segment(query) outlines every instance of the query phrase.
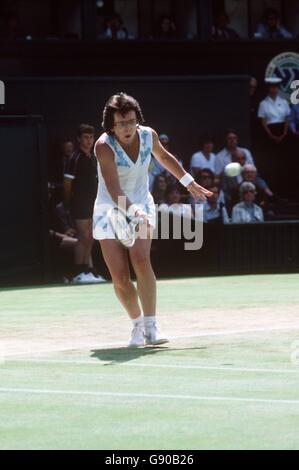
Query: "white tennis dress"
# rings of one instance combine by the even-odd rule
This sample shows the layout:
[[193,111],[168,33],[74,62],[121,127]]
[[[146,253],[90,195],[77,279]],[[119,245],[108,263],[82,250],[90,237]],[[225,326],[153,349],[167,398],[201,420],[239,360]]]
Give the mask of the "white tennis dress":
[[[139,136],[140,145],[138,157],[135,164],[129,157],[115,138],[107,133],[102,134],[99,140],[109,145],[113,152],[115,163],[117,168],[120,185],[124,193],[132,203],[138,204],[148,215],[149,224],[154,228],[156,224],[156,210],[153,198],[149,190],[149,183],[148,170],[151,158],[153,144],[151,128],[140,126],[137,129]],[[107,219],[107,211],[113,207],[117,207],[117,203],[113,201],[108,191],[98,162],[98,191],[94,207],[93,224],[93,237],[98,240],[109,239],[116,239]]]

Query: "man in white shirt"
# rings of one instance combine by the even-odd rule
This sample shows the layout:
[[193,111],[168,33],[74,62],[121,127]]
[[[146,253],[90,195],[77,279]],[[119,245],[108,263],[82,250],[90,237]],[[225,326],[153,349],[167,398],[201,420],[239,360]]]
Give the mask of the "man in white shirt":
[[225,148],[216,155],[215,168],[215,172],[217,176],[221,174],[224,170],[225,166],[233,161],[235,156],[236,152],[240,151],[244,153],[246,157],[246,163],[253,164],[254,166],[254,160],[251,153],[248,149],[239,147],[238,144],[238,135],[236,131],[231,129],[227,131],[225,138],[226,144]]

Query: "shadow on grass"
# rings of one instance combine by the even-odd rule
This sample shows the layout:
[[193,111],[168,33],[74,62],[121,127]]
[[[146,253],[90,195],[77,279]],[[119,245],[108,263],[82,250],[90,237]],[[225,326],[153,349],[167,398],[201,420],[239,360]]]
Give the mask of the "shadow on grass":
[[117,348],[106,349],[92,350],[91,353],[92,353],[90,357],[98,359],[100,361],[107,362],[103,365],[111,365],[129,362],[139,358],[146,357],[150,357],[167,352],[177,351],[196,350],[205,350],[207,347],[198,347],[177,349],[177,348],[172,349],[166,346],[149,346],[142,348],[127,348],[129,347]]

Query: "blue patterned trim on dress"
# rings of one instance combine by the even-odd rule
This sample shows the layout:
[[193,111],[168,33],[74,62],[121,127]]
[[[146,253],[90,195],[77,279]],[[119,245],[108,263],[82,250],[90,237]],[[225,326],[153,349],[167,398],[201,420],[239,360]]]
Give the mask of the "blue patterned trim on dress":
[[142,150],[140,150],[141,164],[143,164],[151,153],[151,149],[150,146],[146,147],[147,143],[148,132],[146,130],[142,130],[144,131],[141,131],[141,144]]
[[124,152],[119,148],[118,147],[112,136],[108,136],[108,141],[109,143],[112,147],[116,155],[116,165],[120,167],[129,167],[130,169],[130,166],[125,157]]

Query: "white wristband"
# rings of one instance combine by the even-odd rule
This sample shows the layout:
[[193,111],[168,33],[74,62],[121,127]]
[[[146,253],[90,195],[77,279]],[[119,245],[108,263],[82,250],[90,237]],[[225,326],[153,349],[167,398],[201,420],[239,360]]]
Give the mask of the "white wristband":
[[182,185],[186,187],[195,180],[194,179],[189,173],[187,173],[179,180]]

